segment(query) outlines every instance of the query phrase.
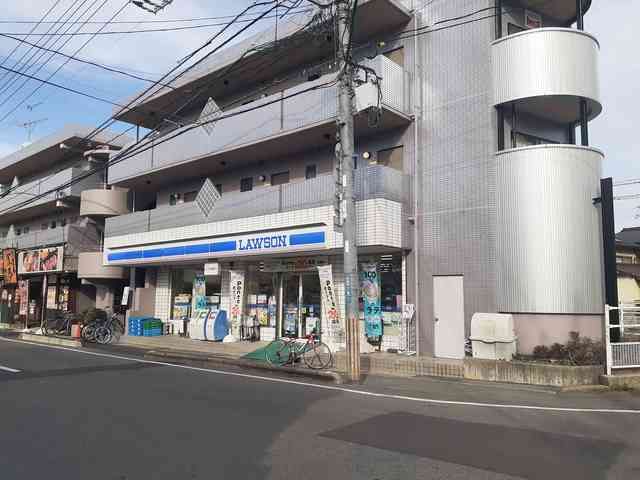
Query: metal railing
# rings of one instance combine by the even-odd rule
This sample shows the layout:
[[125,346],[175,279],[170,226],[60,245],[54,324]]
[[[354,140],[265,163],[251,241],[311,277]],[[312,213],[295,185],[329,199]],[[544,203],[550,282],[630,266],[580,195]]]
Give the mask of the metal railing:
[[[630,333],[635,329],[640,329],[640,307],[637,306],[623,305],[616,307],[605,305],[605,337],[606,359],[606,374],[611,376],[612,370],[621,369],[640,368],[640,342],[633,341],[629,341]],[[620,333],[620,342],[611,342],[611,329],[619,329]],[[616,310],[619,314],[619,324],[611,324],[610,319],[610,313]],[[628,334],[624,334],[626,328]],[[640,332],[634,334],[639,336]]]

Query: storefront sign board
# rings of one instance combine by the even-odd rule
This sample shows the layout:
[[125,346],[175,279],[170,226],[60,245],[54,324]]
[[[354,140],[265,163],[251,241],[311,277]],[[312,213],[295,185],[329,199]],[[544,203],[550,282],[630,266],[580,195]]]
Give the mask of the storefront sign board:
[[220,264],[216,262],[214,263],[208,263],[204,265],[204,275],[207,276],[216,276],[220,275]]
[[44,249],[25,251],[18,253],[18,274],[28,274],[50,272],[59,272],[63,270],[63,265],[64,247],[53,247]]
[[5,249],[2,254],[3,258],[3,264],[4,282],[7,284],[16,284],[18,280],[17,279],[16,256],[16,252],[15,249]]
[[368,339],[378,341],[382,336],[382,321],[381,304],[380,279],[376,263],[366,263],[361,265],[360,277],[364,311],[365,333]]
[[105,265],[125,265],[162,263],[195,259],[286,253],[321,249],[326,248],[326,227],[321,227],[308,228],[243,235],[228,236],[207,240],[199,240],[167,243],[162,245],[154,244],[136,247],[110,248],[105,248],[104,261]]

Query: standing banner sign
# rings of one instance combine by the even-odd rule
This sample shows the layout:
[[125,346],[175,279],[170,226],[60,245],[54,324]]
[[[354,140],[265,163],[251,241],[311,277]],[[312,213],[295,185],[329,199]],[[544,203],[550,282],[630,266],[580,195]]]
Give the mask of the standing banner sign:
[[230,308],[231,334],[238,337],[240,333],[240,327],[242,319],[242,313],[244,310],[244,299],[245,277],[245,272],[238,270],[230,270],[230,277],[231,304]]
[[328,331],[327,333],[332,337],[337,335],[340,330],[340,317],[336,297],[332,273],[332,267],[330,264],[317,267],[319,274],[322,296],[322,312],[323,322],[327,327]]
[[29,280],[22,280],[18,282],[18,287],[19,309],[19,315],[26,316],[28,312],[29,296]]
[[364,311],[365,335],[370,342],[380,342],[382,335],[382,318],[381,307],[380,280],[376,263],[366,263],[361,265],[360,277]]
[[192,314],[196,317],[196,312],[208,310],[208,307],[206,293],[206,276],[202,273],[196,273],[193,284],[193,304],[192,308],[194,313]]

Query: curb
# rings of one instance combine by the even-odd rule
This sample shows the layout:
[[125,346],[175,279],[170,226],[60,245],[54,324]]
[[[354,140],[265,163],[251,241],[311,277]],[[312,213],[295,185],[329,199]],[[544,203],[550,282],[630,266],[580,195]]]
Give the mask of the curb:
[[64,337],[54,336],[48,336],[38,335],[27,333],[20,333],[19,338],[22,340],[34,343],[46,344],[51,345],[61,346],[75,348],[81,348],[83,343],[78,339],[73,339]]
[[315,379],[315,380],[337,384],[341,384],[345,383],[343,377],[340,373],[332,371],[316,371],[307,369],[291,367],[277,367],[269,364],[246,359],[222,356],[200,355],[158,350],[151,350],[144,353],[145,359],[153,360],[205,368],[231,366],[254,370],[267,371],[284,374]]

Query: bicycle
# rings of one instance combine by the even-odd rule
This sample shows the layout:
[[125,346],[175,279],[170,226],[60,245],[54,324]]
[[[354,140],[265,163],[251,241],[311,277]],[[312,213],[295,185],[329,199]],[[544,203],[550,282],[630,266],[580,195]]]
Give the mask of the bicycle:
[[71,327],[72,323],[75,319],[75,315],[72,313],[55,312],[54,317],[48,316],[42,326],[42,331],[45,336],[56,335],[60,335],[71,336]]
[[104,345],[112,342],[115,334],[124,334],[124,327],[117,313],[113,313],[102,325],[97,326],[93,335],[95,342]]
[[301,358],[308,367],[315,370],[325,369],[332,364],[332,353],[330,348],[320,340],[319,335],[313,332],[305,337],[305,341],[303,342],[293,338],[282,338],[274,341],[269,344],[266,349],[266,358],[269,363],[275,366],[283,366],[289,364],[293,365]]

